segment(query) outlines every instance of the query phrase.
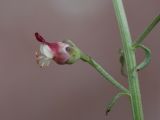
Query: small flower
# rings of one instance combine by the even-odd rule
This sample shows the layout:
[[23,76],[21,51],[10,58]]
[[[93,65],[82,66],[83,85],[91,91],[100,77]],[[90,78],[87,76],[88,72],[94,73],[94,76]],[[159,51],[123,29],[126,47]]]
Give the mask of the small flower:
[[37,63],[41,66],[39,67],[44,67],[49,66],[50,62],[53,60],[58,64],[71,64],[75,63],[79,58],[80,60],[81,54],[80,50],[76,47],[74,43],[71,42],[73,41],[67,40],[62,42],[58,42],[50,43],[45,40],[41,35],[38,34],[40,33],[35,33],[35,36],[38,42],[39,41],[41,43],[39,52],[35,52],[36,58]]

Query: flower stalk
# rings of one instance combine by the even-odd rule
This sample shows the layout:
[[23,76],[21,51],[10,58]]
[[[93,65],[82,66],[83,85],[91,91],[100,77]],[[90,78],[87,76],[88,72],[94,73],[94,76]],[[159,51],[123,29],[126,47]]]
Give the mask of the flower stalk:
[[122,91],[127,94],[129,94],[129,92],[127,88],[126,88],[116,80],[102,67],[100,66],[102,65],[100,65],[91,57],[83,53],[81,53],[81,60],[82,60],[88,63],[100,73],[105,79],[111,83],[116,87],[120,89]]

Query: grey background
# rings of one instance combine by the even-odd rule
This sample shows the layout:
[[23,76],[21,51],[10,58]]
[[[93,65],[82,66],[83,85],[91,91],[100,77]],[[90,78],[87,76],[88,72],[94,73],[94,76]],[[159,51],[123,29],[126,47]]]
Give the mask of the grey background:
[[[105,120],[104,113],[105,105],[117,91],[111,84],[106,82],[95,70],[88,65],[80,61],[75,64],[70,66],[66,65],[62,66],[56,64],[52,62],[51,66],[45,69],[40,69],[36,63],[34,53],[38,49],[39,44],[34,37],[34,32],[39,32],[46,37],[49,41],[60,41],[66,38],[70,38],[84,51],[85,51],[92,56],[112,74],[120,82],[127,86],[127,80],[121,76],[120,71],[119,56],[118,51],[121,46],[121,43],[116,20],[111,0],[0,0],[0,83],[0,120]],[[159,73],[160,69],[160,25],[158,25],[145,41],[145,45],[151,48],[152,52],[152,63],[144,70],[139,72],[145,120],[159,120],[160,114],[160,97],[159,93],[160,89]],[[134,39],[144,30],[145,26],[149,24],[153,17],[160,13],[160,0],[124,0],[125,7],[127,12],[130,28]],[[113,109],[108,118],[110,120],[131,120],[131,112],[129,103],[127,97],[122,97]],[[143,58],[142,51],[139,50],[137,56],[139,63]]]

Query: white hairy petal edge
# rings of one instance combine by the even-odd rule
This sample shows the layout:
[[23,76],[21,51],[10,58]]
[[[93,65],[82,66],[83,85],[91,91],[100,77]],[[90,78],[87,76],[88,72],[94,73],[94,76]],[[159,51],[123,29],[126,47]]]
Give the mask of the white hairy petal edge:
[[53,58],[54,56],[54,51],[52,51],[48,45],[42,44],[40,46],[40,53],[48,58]]

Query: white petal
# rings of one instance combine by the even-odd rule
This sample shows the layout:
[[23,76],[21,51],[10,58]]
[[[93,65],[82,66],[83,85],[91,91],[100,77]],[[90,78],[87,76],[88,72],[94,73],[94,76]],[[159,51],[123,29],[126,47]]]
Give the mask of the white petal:
[[48,45],[42,44],[40,46],[40,50],[41,54],[49,58],[53,58],[54,56],[54,52],[50,49]]
[[52,60],[52,59],[47,57],[43,55],[41,55],[37,57],[37,61],[40,66],[43,67],[49,66],[49,65]]

